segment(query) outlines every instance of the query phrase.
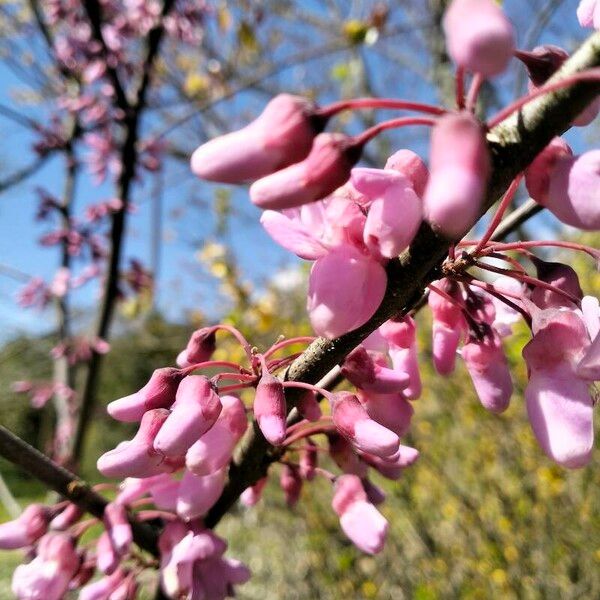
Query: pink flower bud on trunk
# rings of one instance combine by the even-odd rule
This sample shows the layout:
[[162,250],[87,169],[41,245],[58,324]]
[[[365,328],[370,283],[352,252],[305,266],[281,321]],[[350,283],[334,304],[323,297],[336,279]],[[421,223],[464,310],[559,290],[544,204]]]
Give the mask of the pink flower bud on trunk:
[[205,376],[197,375],[191,375],[183,379],[178,388],[175,402],[172,407],[171,413],[163,424],[154,441],[154,449],[168,456],[179,456],[185,454],[190,447],[205,433],[213,426],[222,410],[222,405],[213,385]]
[[383,457],[392,456],[399,448],[399,439],[396,434],[370,418],[367,412],[355,395],[347,392],[341,392],[334,395],[332,401],[332,415],[334,424],[340,433],[350,440],[355,447],[361,450]]
[[205,327],[194,332],[191,337],[186,347],[177,357],[176,362],[179,367],[184,368],[196,364],[208,361],[216,349],[216,336],[215,329],[211,327]]
[[250,188],[250,198],[255,205],[263,209],[279,210],[299,206],[325,198],[349,180],[352,168],[360,158],[363,145],[358,145],[349,137],[343,134],[323,133],[316,137],[309,154],[303,161],[294,164],[256,181]]
[[479,73],[486,77],[498,75],[505,70],[512,56],[515,43],[515,37],[512,25],[494,0],[453,0],[444,15],[443,24],[448,51],[454,63],[473,73]]
[[325,126],[325,120],[316,115],[314,105],[304,98],[281,93],[271,100],[257,119],[242,129],[213,139],[199,147],[193,154],[191,160],[191,169],[199,177],[206,180],[227,183],[242,183],[260,178],[304,159],[310,151],[315,135]]
[[138,392],[110,403],[107,408],[109,414],[116,420],[127,422],[139,421],[147,410],[159,408],[168,408],[174,403],[178,385],[185,375],[179,369],[171,368],[162,368],[154,371],[148,383]]
[[425,218],[436,231],[449,239],[459,239],[473,226],[482,208],[482,203],[490,169],[490,158],[482,125],[472,114],[465,112],[447,114],[439,119],[433,129],[431,137],[430,160],[430,176],[423,200]]

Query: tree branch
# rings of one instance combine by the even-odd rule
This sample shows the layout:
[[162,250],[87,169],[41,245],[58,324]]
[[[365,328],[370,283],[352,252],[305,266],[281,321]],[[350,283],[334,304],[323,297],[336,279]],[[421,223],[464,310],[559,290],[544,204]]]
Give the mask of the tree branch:
[[[129,204],[131,185],[135,176],[138,159],[137,143],[141,116],[146,106],[146,100],[154,64],[164,32],[163,20],[173,6],[174,0],[165,0],[159,24],[148,33],[142,79],[136,95],[136,103],[125,119],[126,136],[121,151],[121,162],[123,167],[117,183],[117,196],[122,202],[122,208],[113,215],[110,236],[110,252],[103,296],[96,331],[96,338],[108,339],[110,327],[118,294],[119,269]],[[73,443],[72,458],[76,463],[81,454],[90,416],[94,405],[103,355],[93,350],[88,366],[84,383],[79,417]],[[95,5],[95,2],[88,0],[85,4]]]
[[[388,285],[380,307],[369,321],[359,328],[333,340],[319,338],[287,369],[286,380],[314,383],[323,377],[373,331],[392,316],[407,314],[420,299],[426,285],[440,276],[440,267],[453,241],[438,236],[425,221],[411,245],[400,257],[389,262],[387,267]],[[568,130],[573,120],[600,92],[600,83],[579,83],[568,88],[537,98],[489,132],[487,137],[493,168],[487,192],[479,219],[505,191],[516,175],[525,169],[552,138]],[[230,467],[228,482],[222,494],[205,519],[206,526],[214,527],[233,505],[243,490],[265,475],[268,467],[277,457],[277,451],[267,443],[255,422],[243,440]],[[600,33],[594,33],[551,79],[561,79],[571,74],[600,65]],[[286,395],[289,411],[294,404],[296,395],[291,389]]]
[[[96,492],[84,481],[66,469],[55,464],[46,456],[22,440],[0,424],[0,456],[22,469],[62,496],[97,518],[102,519],[107,502],[105,498]],[[135,544],[144,550],[158,557],[157,538],[157,532],[148,525],[130,519]]]

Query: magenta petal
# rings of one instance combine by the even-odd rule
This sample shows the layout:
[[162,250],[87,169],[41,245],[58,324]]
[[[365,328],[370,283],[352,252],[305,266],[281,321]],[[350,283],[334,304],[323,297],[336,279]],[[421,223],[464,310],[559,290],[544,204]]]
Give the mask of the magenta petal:
[[590,461],[593,444],[593,403],[587,384],[574,375],[568,366],[558,366],[549,373],[542,373],[538,371],[532,371],[529,383],[525,391],[529,419],[537,440],[547,456],[559,464],[571,468],[582,467]]
[[384,296],[387,280],[385,269],[376,261],[364,255],[353,246],[339,246],[326,256],[319,259],[314,263],[310,276],[307,306],[313,328],[317,334],[333,338],[363,325],[375,312]]
[[597,335],[579,363],[577,367],[577,375],[583,379],[590,381],[600,381],[600,335]]
[[461,337],[461,332],[456,329],[452,329],[442,324],[434,323],[432,347],[434,367],[439,374],[444,375],[448,375],[454,370],[456,357],[456,353]]
[[354,168],[351,172],[351,181],[353,186],[360,192],[372,200],[383,195],[386,190],[391,186],[400,182],[406,184],[409,182],[399,173],[389,169],[363,168]]

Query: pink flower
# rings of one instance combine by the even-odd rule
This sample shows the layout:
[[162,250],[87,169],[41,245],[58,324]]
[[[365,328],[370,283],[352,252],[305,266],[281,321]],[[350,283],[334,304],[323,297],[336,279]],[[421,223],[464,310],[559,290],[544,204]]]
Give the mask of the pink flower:
[[[461,308],[433,290],[429,295],[428,301],[432,314],[433,319],[432,336],[432,350],[434,367],[439,374],[446,375],[450,374],[454,369],[457,349],[466,330],[466,323]],[[449,280],[441,280],[435,284],[452,297],[456,297],[460,304],[460,295],[455,283]]]
[[205,433],[213,426],[222,410],[222,405],[214,386],[205,376],[197,375],[191,375],[184,378],[177,389],[176,398],[170,414],[160,429],[154,441],[154,449],[167,456],[181,456]]
[[363,391],[358,392],[358,397],[361,403],[366,410],[369,417],[386,428],[400,436],[404,435],[408,432],[414,411],[411,404],[406,399],[402,393],[387,393],[383,394]]
[[407,178],[411,183],[414,190],[419,198],[423,198],[429,176],[429,172],[424,162],[417,154],[410,150],[406,149],[401,149],[389,157],[384,168],[387,170],[393,170],[399,172]]
[[388,343],[388,353],[391,359],[394,370],[406,373],[409,378],[409,382],[407,386],[403,391],[404,396],[408,399],[416,399],[421,395],[422,389],[422,385],[419,371],[418,358],[418,353],[416,341],[416,325],[413,319],[409,317],[405,317],[402,321],[396,321],[390,320],[383,324],[379,329],[380,333]]
[[407,373],[388,368],[374,361],[363,346],[359,344],[346,358],[342,366],[341,371],[342,375],[348,379],[356,387],[366,391],[381,394],[393,393],[402,391],[409,383],[410,379]]
[[185,374],[174,368],[162,368],[155,370],[147,384],[139,391],[131,395],[121,398],[110,403],[107,408],[108,413],[114,418],[121,421],[130,422],[139,421],[147,410],[159,408],[169,408],[175,400],[177,389]]
[[316,468],[318,464],[318,454],[317,447],[309,437],[306,441],[306,445],[300,455],[299,468],[301,477],[308,481],[312,481],[316,474]]
[[204,516],[210,509],[218,499],[225,485],[226,473],[226,468],[220,470],[205,476],[198,476],[189,471],[185,471],[180,484],[177,500],[176,509],[178,515],[183,519],[187,521]]
[[246,431],[248,423],[244,405],[240,399],[234,396],[222,396],[221,400],[223,407],[222,411],[214,426],[195,443],[191,446],[186,455],[186,467],[196,475],[208,475],[225,467],[231,458],[235,446]]
[[107,504],[104,513],[104,521],[111,543],[119,555],[124,555],[128,550],[133,540],[131,527],[127,515],[127,511],[123,505],[115,502],[111,502]]
[[47,532],[49,520],[49,511],[45,506],[36,503],[27,506],[18,518],[0,525],[0,549],[7,550],[12,550],[32,545],[42,536]]
[[302,479],[299,471],[297,467],[288,465],[282,465],[280,477],[280,486],[284,492],[287,505],[291,507],[297,504],[298,500],[299,500],[302,487]]
[[111,574],[89,584],[82,588],[79,593],[79,600],[106,600],[110,599],[111,595],[119,586],[124,580],[127,574],[125,570],[118,568]]
[[488,410],[494,413],[500,413],[508,408],[513,387],[508,364],[498,336],[493,334],[490,329],[490,334],[481,339],[474,337],[463,346],[461,354],[474,385],[477,394],[483,406]]
[[266,368],[265,364],[263,364],[263,372],[257,386],[253,406],[254,414],[261,431],[269,443],[276,445],[280,445],[285,440],[286,434],[286,417],[287,413],[285,396],[283,387],[281,381],[269,373]]
[[322,417],[322,412],[319,403],[316,398],[316,392],[309,390],[302,390],[295,406],[303,417],[312,422],[318,421]]
[[443,24],[448,51],[453,61],[458,65],[473,73],[479,73],[486,77],[495,76],[505,70],[512,56],[515,42],[513,27],[500,8],[493,0],[453,0],[445,13]]
[[384,477],[391,480],[396,480],[400,478],[406,469],[414,463],[419,457],[419,451],[411,447],[400,445],[398,451],[390,457],[381,458],[372,454],[365,453],[361,453],[361,459],[370,466],[376,470]]
[[[480,122],[471,113],[462,112],[448,114],[438,119],[431,136],[430,163],[431,172],[423,200],[425,217],[432,227],[448,238],[457,239],[463,236],[473,225],[481,209],[490,168],[490,159],[483,130]],[[465,26],[471,28],[470,20],[466,19]],[[493,0],[481,0],[488,3]]]
[[566,467],[575,468],[583,466],[590,461],[593,442],[593,402],[589,389],[589,382],[580,376],[577,369],[589,346],[589,335],[582,319],[575,311],[549,309],[533,313],[533,339],[524,347],[523,354],[529,370],[529,382],[525,391],[528,412],[533,431],[544,452],[554,461]]
[[[531,259],[536,267],[537,273],[537,279],[549,284],[558,290],[569,294],[579,301],[583,298],[583,292],[581,288],[577,274],[572,267],[561,263],[544,261],[532,256]],[[574,303],[562,294],[550,290],[539,286],[533,289],[530,296],[532,301],[541,309],[566,307],[571,308],[575,308]]]
[[347,438],[356,448],[381,457],[390,457],[398,450],[399,440],[396,434],[372,419],[356,396],[347,392],[335,393],[332,400],[332,416],[334,424],[339,432]]
[[383,549],[388,528],[388,522],[368,500],[360,479],[355,475],[343,475],[336,480],[334,496],[332,502],[333,509],[340,518],[340,524],[344,532],[353,543],[361,550],[369,554],[376,554]]
[[142,418],[138,431],[132,440],[122,442],[114,449],[104,454],[98,459],[97,468],[104,476],[117,478],[134,477],[148,477],[164,472],[173,472],[183,465],[183,458],[168,459],[162,454],[154,449],[153,444],[158,432],[170,414],[167,409],[154,409],[146,412]]
[[551,173],[547,199],[543,204],[564,223],[584,230],[595,231],[600,229],[600,203],[598,199],[598,193],[600,178],[600,150],[593,150],[578,156],[561,158],[557,160]]
[[267,477],[263,477],[257,481],[254,485],[247,488],[243,492],[240,497],[240,500],[245,506],[250,507],[255,506],[260,500],[262,496],[263,491],[267,483],[268,479]]
[[19,565],[14,572],[12,582],[12,591],[19,600],[61,600],[67,591],[71,579],[79,569],[80,559],[76,551],[71,537],[61,533],[51,533],[43,537],[37,546],[35,558],[30,563]]
[[352,169],[352,183],[357,190],[366,196],[370,203],[364,230],[364,243],[374,256],[378,257],[392,258],[398,255],[409,246],[417,231],[422,220],[422,202],[415,192],[411,181],[395,170],[363,169]]
[[581,26],[588,28],[600,29],[600,3],[596,0],[581,0],[577,10],[577,17]]
[[538,155],[525,171],[525,181],[527,190],[533,199],[545,206],[548,200],[548,195],[550,184],[550,178],[557,162],[564,158],[569,158],[573,156],[572,150],[566,142],[560,137],[555,137]]
[[324,127],[326,121],[316,116],[314,104],[303,98],[286,94],[280,94],[271,100],[257,119],[242,129],[214,139],[200,146],[193,154],[191,160],[191,169],[198,177],[211,181],[226,183],[241,183],[254,180],[284,168],[305,158],[311,149],[315,135]]
[[311,323],[317,334],[332,338],[357,328],[367,322],[374,313],[382,301],[387,283],[387,276],[384,269],[379,262],[363,254],[353,246],[345,245],[337,248],[315,262],[310,275],[307,306]]
[[284,209],[298,206],[319,200],[324,198],[348,181],[352,167],[360,158],[362,147],[344,134],[322,133],[315,138],[309,154],[305,159],[258,180],[250,187],[250,197],[253,203],[263,209]]

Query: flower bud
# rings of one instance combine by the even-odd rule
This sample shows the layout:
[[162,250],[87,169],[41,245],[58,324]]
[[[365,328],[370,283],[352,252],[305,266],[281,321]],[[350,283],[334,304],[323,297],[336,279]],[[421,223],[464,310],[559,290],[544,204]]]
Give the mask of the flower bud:
[[[566,292],[580,301],[583,297],[583,292],[581,288],[577,274],[573,268],[568,265],[556,262],[550,262],[541,260],[536,257],[532,256],[531,259],[535,266],[537,271],[537,279],[549,284],[561,291]],[[531,299],[539,308],[544,309],[548,308],[573,307],[573,303],[562,294],[535,285],[531,293]]]
[[473,226],[482,208],[482,203],[490,169],[490,160],[484,133],[480,122],[470,112],[448,113],[439,119],[433,129],[431,137],[430,160],[430,176],[423,200],[425,217],[435,231],[450,239],[459,239]]
[[177,357],[176,362],[179,367],[184,368],[196,364],[208,361],[216,349],[216,333],[214,328],[210,327],[205,327],[195,331],[190,338],[186,347]]
[[283,464],[282,467],[280,477],[280,486],[284,492],[287,505],[291,507],[297,504],[299,499],[302,487],[302,479],[297,467]]
[[266,476],[257,481],[254,485],[247,488],[243,492],[240,497],[241,502],[246,506],[249,507],[255,506],[260,500],[264,489],[268,480]]
[[360,390],[358,396],[361,403],[366,410],[370,418],[382,425],[400,437],[406,434],[410,427],[411,421],[414,411],[411,404],[405,398],[402,393],[382,394]]
[[253,406],[254,414],[261,431],[269,443],[275,445],[279,445],[285,440],[286,434],[286,403],[283,385],[280,380],[272,375],[263,366],[263,372],[256,389]]
[[359,160],[362,150],[362,145],[357,145],[352,139],[343,134],[324,133],[317,136],[307,157],[301,162],[296,163],[256,181],[250,188],[250,198],[255,205],[263,209],[279,210],[299,206],[325,198],[349,180],[352,167]]
[[335,486],[335,492],[332,504],[333,508],[340,518],[340,524],[344,532],[353,543],[361,550],[369,554],[376,554],[383,549],[388,528],[388,522],[368,500],[359,478],[354,475],[343,475],[337,479]]
[[12,550],[29,546],[35,543],[39,538],[45,534],[48,528],[49,516],[48,508],[40,504],[35,503],[27,506],[18,518],[0,525],[0,549],[5,550]]
[[159,408],[169,408],[175,399],[177,389],[185,374],[178,369],[172,368],[162,368],[154,371],[148,383],[136,393],[114,401],[109,404],[107,408],[108,412],[114,419],[126,422],[132,422],[139,421],[147,410]]
[[514,54],[525,66],[531,83],[534,89],[543,85],[562,65],[569,56],[568,52],[558,46],[552,45],[543,45],[535,48],[531,51],[516,50]]
[[550,184],[550,178],[556,164],[563,158],[569,158],[573,156],[572,150],[566,142],[560,137],[555,137],[551,141],[538,155],[525,171],[525,181],[527,190],[532,198],[541,205],[545,206],[548,200],[548,195]]
[[508,364],[499,339],[495,336],[486,336],[483,340],[473,339],[462,347],[462,357],[473,382],[477,394],[484,408],[494,413],[499,414],[508,408],[513,387]]
[[312,422],[318,421],[322,417],[322,412],[319,403],[316,398],[317,395],[315,391],[309,390],[299,390],[300,394],[296,404],[297,409],[303,417]]
[[271,100],[257,119],[242,129],[213,139],[199,147],[193,154],[191,160],[191,169],[199,177],[206,180],[227,183],[242,183],[254,180],[284,168],[305,158],[310,151],[315,135],[324,128],[326,121],[315,115],[315,106],[306,99],[288,94],[280,94]]
[[178,388],[175,402],[172,407],[171,413],[163,424],[154,441],[154,449],[168,456],[179,456],[185,454],[190,447],[205,433],[214,425],[222,409],[222,405],[213,385],[205,376],[197,375],[191,375],[183,379]]
[[443,24],[448,52],[454,63],[473,73],[479,73],[485,77],[491,77],[499,74],[505,70],[512,56],[515,43],[513,26],[494,0],[453,0],[444,15]]
[[556,163],[551,173],[547,199],[544,205],[564,223],[583,230],[590,231],[600,230],[600,203],[598,199],[598,190],[600,175],[600,150],[593,150],[578,156],[561,158]]
[[299,468],[301,477],[308,481],[312,481],[316,474],[316,468],[318,464],[318,454],[317,447],[311,439],[307,437],[306,442],[306,446],[302,451],[300,455]]
[[390,456],[397,452],[399,445],[399,440],[396,434],[370,418],[368,414],[356,396],[347,392],[341,392],[333,395],[332,404],[332,416],[334,424],[339,432],[351,441],[354,446],[360,450],[384,457]]
[[142,418],[138,432],[132,440],[122,442],[114,449],[104,454],[98,459],[97,468],[104,476],[117,478],[134,477],[149,477],[164,472],[171,472],[182,466],[183,461],[176,459],[172,461],[167,459],[153,448],[154,440],[159,430],[170,414],[167,409],[155,409],[146,412]]
[[246,430],[248,424],[244,405],[239,398],[230,395],[221,397],[223,408],[215,425],[196,442],[191,446],[186,455],[186,467],[195,474],[201,476],[213,473],[226,466],[231,458],[235,446]]
[[204,516],[216,502],[220,496],[225,484],[226,474],[226,469],[224,468],[209,475],[203,476],[197,476],[186,470],[181,481],[176,509],[178,515],[183,519],[187,521]]
[[104,513],[104,523],[111,542],[117,554],[124,555],[128,550],[133,540],[131,527],[127,516],[127,512],[124,506],[114,502],[107,503]]
[[399,392],[403,390],[408,384],[410,380],[407,373],[397,371],[375,363],[361,344],[346,357],[341,369],[341,374],[357,387],[370,392],[384,394]]
[[329,454],[338,467],[345,473],[355,474],[360,477],[366,476],[367,472],[367,466],[358,456],[351,444],[343,437],[337,434],[328,434]]

